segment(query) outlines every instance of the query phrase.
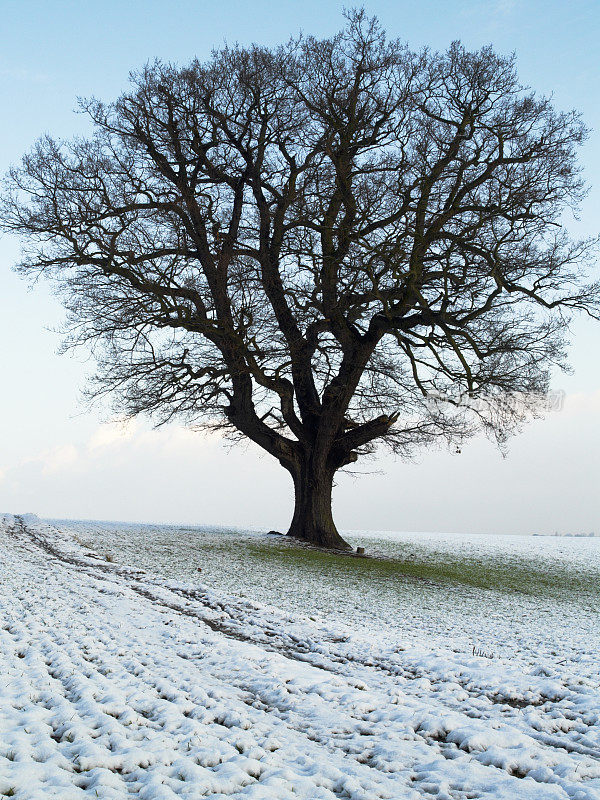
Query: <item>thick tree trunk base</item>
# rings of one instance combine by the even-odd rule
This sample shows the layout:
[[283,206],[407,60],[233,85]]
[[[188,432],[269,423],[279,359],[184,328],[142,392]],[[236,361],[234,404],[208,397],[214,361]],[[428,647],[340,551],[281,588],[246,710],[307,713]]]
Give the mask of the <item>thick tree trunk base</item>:
[[336,531],[334,535],[329,532],[325,532],[321,530],[307,532],[305,528],[298,529],[290,527],[286,535],[297,540],[311,545],[314,547],[318,547],[329,550],[347,553],[353,551],[352,546],[346,542],[340,534]]
[[315,546],[333,550],[348,551],[354,549],[343,538],[339,533],[335,527],[326,527],[322,525],[316,525],[313,520],[307,519],[297,519],[295,514],[294,518],[286,535]]
[[294,515],[287,535],[315,546],[332,550],[347,551],[353,549],[340,535],[333,520],[332,509],[332,497],[333,473],[328,473],[316,475],[305,469],[301,469],[294,475],[295,501]]

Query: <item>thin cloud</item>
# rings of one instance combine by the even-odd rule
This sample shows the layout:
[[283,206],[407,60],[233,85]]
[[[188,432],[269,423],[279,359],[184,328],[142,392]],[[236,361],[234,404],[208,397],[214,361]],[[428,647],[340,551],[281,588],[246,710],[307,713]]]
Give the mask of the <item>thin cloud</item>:
[[119,447],[126,442],[130,442],[136,435],[139,426],[136,420],[131,420],[117,421],[100,425],[92,435],[88,441],[85,449],[88,453],[93,455],[110,448]]
[[49,74],[24,68],[0,68],[0,78],[9,79],[15,81],[26,83],[45,84],[51,82],[51,77]]
[[41,474],[48,476],[62,472],[65,468],[69,468],[79,461],[80,456],[78,448],[72,444],[63,444],[43,451],[34,456],[22,459],[16,466],[19,467],[30,465],[37,466],[40,470]]

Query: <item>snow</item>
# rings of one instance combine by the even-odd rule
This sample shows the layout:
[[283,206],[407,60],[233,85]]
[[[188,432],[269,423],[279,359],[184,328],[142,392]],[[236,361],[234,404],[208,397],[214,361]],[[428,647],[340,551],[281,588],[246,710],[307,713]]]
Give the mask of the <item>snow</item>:
[[[290,570],[257,572],[255,560],[232,562],[230,549],[216,545],[227,534],[215,532],[212,562],[204,550],[201,575],[188,530],[158,532],[173,544],[170,558],[157,558],[156,548],[140,546],[141,527],[43,522],[35,517],[0,516],[1,589],[0,594],[0,794],[26,800],[139,797],[143,800],[207,797],[264,800],[403,799],[594,800],[600,797],[600,711],[597,594],[567,597],[551,588],[540,598],[530,593],[455,586],[414,579],[398,585],[381,574],[375,586],[392,585],[378,603],[352,571],[340,585],[336,575],[305,581],[299,596]],[[495,548],[513,569],[522,568],[533,547],[544,548],[550,575],[562,561],[581,571],[600,566],[599,544],[583,539],[562,555],[554,541],[499,543],[439,537],[401,540],[401,545],[469,553]],[[381,537],[368,544],[376,549],[399,545]],[[490,657],[473,655],[474,643]]]

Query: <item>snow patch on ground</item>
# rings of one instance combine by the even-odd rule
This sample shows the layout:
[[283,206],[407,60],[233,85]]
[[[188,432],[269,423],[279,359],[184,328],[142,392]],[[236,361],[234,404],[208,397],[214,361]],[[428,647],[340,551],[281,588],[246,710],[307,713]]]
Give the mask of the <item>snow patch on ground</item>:
[[0,794],[28,800],[138,797],[144,800],[209,797],[260,800],[406,799],[593,800],[600,798],[600,701],[597,652],[581,645],[561,651],[560,639],[538,659],[485,658],[443,643],[441,633],[432,639],[427,630],[375,629],[342,621],[331,614],[313,618],[192,581],[169,580],[110,561],[78,544],[69,533],[34,517],[0,516],[1,589],[0,594]]

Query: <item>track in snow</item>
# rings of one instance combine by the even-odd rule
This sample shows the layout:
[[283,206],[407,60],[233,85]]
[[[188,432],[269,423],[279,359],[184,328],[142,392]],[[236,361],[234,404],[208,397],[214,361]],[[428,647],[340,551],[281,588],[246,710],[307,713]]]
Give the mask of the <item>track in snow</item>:
[[600,702],[597,685],[543,674],[525,674],[509,664],[375,638],[342,625],[307,620],[193,585],[175,585],[93,556],[51,526],[35,520],[7,517],[0,527],[2,582],[0,593],[0,663],[3,685],[0,695],[0,795],[31,799],[126,798],[165,800],[182,797],[331,800],[506,798],[595,800],[600,797]]

